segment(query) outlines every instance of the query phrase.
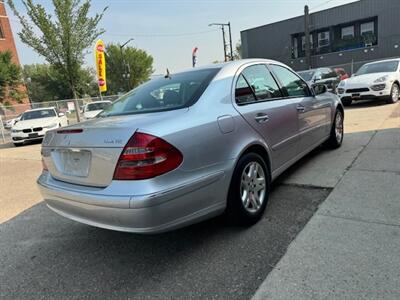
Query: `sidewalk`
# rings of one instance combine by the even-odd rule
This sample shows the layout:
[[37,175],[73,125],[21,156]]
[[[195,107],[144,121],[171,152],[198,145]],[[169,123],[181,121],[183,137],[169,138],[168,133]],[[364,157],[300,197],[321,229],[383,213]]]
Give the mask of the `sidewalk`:
[[[315,163],[309,162],[308,169],[315,169],[314,178],[293,174],[287,181],[300,184],[323,185],[334,187],[331,193],[306,226],[289,247],[287,252],[262,284],[253,299],[400,299],[400,103],[386,108],[377,107],[375,115],[367,118],[383,118],[373,129],[368,127],[368,123],[361,111],[349,109],[345,113],[359,114],[360,120],[348,125],[345,142],[337,158],[345,158],[336,162],[336,168],[326,169],[325,174],[321,167],[327,158],[321,157],[322,162]],[[385,114],[380,115],[380,110],[385,110]],[[344,168],[343,172],[337,171]]]

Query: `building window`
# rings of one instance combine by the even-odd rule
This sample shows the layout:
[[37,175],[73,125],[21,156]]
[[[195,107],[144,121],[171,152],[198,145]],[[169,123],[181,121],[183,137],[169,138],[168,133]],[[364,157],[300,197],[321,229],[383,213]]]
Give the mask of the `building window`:
[[0,23],[0,39],[5,39],[3,28],[1,22]]
[[342,39],[353,39],[354,37],[354,26],[350,26],[346,27],[343,27],[341,30],[341,35]]
[[292,57],[294,58],[298,58],[298,40],[296,36],[294,39],[293,37],[293,53]]
[[[301,37],[302,45],[302,51],[305,51],[305,36],[303,36]],[[310,49],[314,48],[313,47],[313,37],[310,33]]]
[[318,33],[318,47],[322,47],[329,46],[330,44],[330,38],[329,31],[324,31],[326,32],[322,32]]
[[361,35],[374,34],[374,22],[370,22],[366,23],[362,23],[361,26]]

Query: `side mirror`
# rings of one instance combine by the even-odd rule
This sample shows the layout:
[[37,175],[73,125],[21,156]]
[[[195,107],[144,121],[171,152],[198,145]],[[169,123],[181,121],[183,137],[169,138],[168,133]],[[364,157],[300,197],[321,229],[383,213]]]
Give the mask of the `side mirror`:
[[65,116],[65,114],[63,113],[59,113],[58,116],[61,117]]
[[317,75],[314,79],[314,82],[316,82],[320,80],[322,80],[322,76],[321,75]]
[[316,84],[312,86],[314,87],[313,88],[315,95],[319,95],[327,92],[328,90],[326,85],[322,84]]

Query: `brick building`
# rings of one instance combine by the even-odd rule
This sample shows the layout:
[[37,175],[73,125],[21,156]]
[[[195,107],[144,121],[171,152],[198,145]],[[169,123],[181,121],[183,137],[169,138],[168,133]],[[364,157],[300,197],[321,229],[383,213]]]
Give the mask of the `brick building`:
[[[20,64],[16,47],[9,18],[8,18],[6,10],[4,1],[0,0],[0,51],[11,51],[12,55],[13,62],[19,65]],[[4,109],[0,110],[5,117],[7,119],[14,116],[19,114],[25,110],[30,108],[29,100],[27,96],[23,101],[23,103],[17,103],[12,100],[7,100],[13,105],[13,109]],[[26,88],[22,85],[20,89],[22,91],[26,94]]]

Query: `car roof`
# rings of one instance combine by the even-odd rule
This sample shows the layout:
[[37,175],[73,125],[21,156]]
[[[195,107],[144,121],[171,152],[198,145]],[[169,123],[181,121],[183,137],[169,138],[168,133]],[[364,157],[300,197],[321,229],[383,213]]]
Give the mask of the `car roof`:
[[400,58],[391,58],[393,59],[388,59],[376,61],[370,62],[363,65],[369,65],[371,64],[384,62],[395,61],[400,62]]
[[211,64],[203,66],[187,69],[177,72],[171,72],[171,75],[176,74],[193,71],[209,69],[221,69],[221,71],[228,72],[232,72],[236,73],[237,69],[244,65],[254,63],[275,64],[283,66],[292,69],[291,67],[284,64],[278,61],[273,60],[269,59],[256,58],[252,58],[250,59],[243,59],[232,61],[225,62],[221,63]]
[[38,108],[26,110],[25,112],[36,111],[50,109],[54,109],[55,111],[55,107],[41,107],[43,108]]
[[112,101],[108,100],[98,100],[100,101],[95,101],[87,103],[85,104],[87,105],[95,103],[112,103]]

